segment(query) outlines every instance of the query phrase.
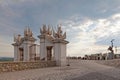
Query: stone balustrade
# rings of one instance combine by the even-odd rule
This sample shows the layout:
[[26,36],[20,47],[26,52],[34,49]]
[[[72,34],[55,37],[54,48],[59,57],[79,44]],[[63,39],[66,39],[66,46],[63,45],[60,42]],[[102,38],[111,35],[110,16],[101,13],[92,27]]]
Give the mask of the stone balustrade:
[[34,69],[47,67],[51,67],[56,66],[56,62],[54,61],[38,61],[34,62],[0,62],[0,73],[5,72],[19,71],[23,70]]

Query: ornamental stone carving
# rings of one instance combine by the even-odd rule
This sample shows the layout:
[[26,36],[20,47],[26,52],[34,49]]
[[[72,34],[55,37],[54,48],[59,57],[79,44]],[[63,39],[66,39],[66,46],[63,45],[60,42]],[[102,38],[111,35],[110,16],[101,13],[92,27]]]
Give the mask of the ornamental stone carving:
[[52,30],[51,30],[49,25],[48,27],[45,25],[44,24],[42,28],[40,28],[40,31],[41,35],[51,35],[52,34]]
[[66,39],[66,33],[65,31],[63,35],[63,32],[61,28],[61,26],[58,26],[57,32],[56,33],[53,29],[53,34],[54,38],[59,39],[64,39],[62,40]]

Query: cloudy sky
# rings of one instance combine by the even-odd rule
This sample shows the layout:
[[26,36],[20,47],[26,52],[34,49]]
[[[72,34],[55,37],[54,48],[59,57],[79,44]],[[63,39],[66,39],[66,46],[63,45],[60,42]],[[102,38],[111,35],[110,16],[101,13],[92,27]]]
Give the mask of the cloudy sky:
[[36,39],[39,34],[39,28],[44,24],[55,26],[58,24],[61,24],[63,29],[67,32],[67,39],[70,43],[68,45],[67,51],[67,55],[72,56],[82,56],[85,54],[99,53],[103,53],[107,52],[107,49],[110,44],[110,41],[115,38],[114,45],[118,47],[117,53],[119,53],[120,41],[120,0],[0,0],[0,56],[8,56],[13,57],[13,53],[14,53],[12,44],[13,42],[13,34],[23,34],[23,29],[24,31],[25,27],[29,25],[33,32]]

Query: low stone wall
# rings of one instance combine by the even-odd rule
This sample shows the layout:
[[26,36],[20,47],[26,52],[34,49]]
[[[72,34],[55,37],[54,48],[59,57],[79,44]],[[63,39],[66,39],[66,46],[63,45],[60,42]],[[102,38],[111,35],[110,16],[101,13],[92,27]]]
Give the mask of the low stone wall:
[[0,73],[5,72],[19,71],[23,70],[32,69],[42,68],[47,67],[51,67],[56,66],[56,62],[54,61],[40,61],[38,62],[0,62]]
[[105,65],[112,66],[118,68],[120,68],[120,59],[114,59],[112,60],[102,60],[96,61],[97,63]]

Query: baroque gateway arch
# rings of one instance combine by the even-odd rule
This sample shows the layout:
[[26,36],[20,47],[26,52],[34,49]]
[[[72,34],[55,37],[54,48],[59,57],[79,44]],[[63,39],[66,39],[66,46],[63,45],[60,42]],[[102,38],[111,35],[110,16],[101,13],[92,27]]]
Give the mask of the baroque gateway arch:
[[48,61],[49,60],[55,60],[57,65],[59,66],[63,66],[66,65],[66,44],[70,43],[64,39],[66,39],[66,32],[63,33],[62,28],[61,30],[61,26],[58,26],[57,30],[55,31],[48,26],[44,25],[43,25],[41,29],[40,27],[40,35],[38,37],[40,40],[39,55],[41,56],[37,57],[36,56],[36,52],[37,54],[36,47],[37,49],[37,44],[35,44],[36,39],[33,36],[33,34],[31,30],[29,29],[31,28],[26,28],[24,31],[24,35],[22,38],[21,35],[14,36],[14,43],[12,44],[14,47],[14,61],[36,61],[37,59],[42,60]]

